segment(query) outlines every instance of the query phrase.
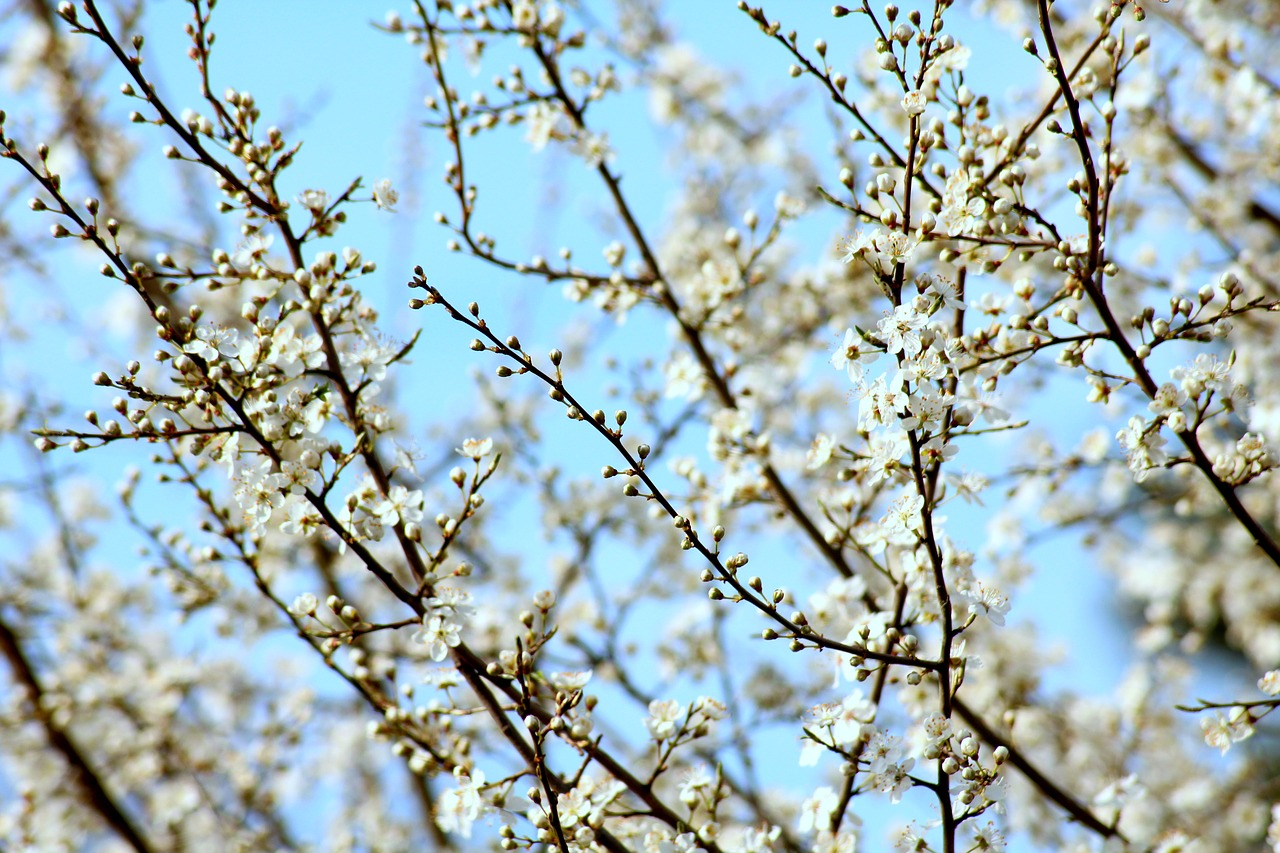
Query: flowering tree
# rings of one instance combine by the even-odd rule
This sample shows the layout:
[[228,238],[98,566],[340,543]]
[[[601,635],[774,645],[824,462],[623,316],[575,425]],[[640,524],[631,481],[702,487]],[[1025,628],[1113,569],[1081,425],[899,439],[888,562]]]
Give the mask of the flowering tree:
[[[1007,843],[1070,850],[1280,850],[1279,790],[1257,739],[1220,760],[1280,702],[1280,498],[1275,485],[1280,224],[1273,188],[1280,165],[1278,71],[1266,34],[1280,24],[1275,4],[1007,2],[834,7],[818,33],[794,33],[798,8],[716,4],[713,15],[756,31],[733,47],[780,87],[825,104],[825,124],[714,66],[650,2],[414,1],[377,27],[419,59],[433,83],[421,116],[447,154],[448,203],[433,218],[468,268],[422,258],[414,269],[385,269],[341,240],[356,219],[394,214],[400,196],[389,180],[284,189],[308,152],[242,86],[215,74],[214,2],[191,0],[185,46],[197,85],[170,99],[153,78],[138,5],[85,2],[15,9],[29,49],[10,60],[22,86],[46,91],[44,123],[10,110],[0,153],[31,211],[4,226],[7,264],[60,282],[87,256],[32,244],[16,221],[36,221],[93,256],[103,281],[68,284],[76,300],[107,304],[132,349],[122,358],[78,328],[90,366],[42,363],[0,406],[18,476],[7,481],[0,645],[10,681],[0,711],[0,838],[11,849],[492,849],[725,851],[885,849],[1002,850]],[[1032,595],[1019,615],[1020,592],[1037,573],[1023,530],[1067,531],[1139,607],[1124,650],[1131,670],[1110,699],[1047,688]],[[520,146],[572,159],[562,189],[604,211],[583,252],[510,250],[513,212],[485,176]],[[639,93],[671,146],[665,209],[644,209],[611,106]],[[134,188],[139,145],[175,160],[190,217],[176,221]],[[558,315],[549,333],[520,312],[476,304],[466,279],[504,276]],[[424,406],[424,391],[463,356],[479,367],[464,406]],[[134,459],[116,500],[99,494],[65,459]],[[1247,679],[1211,679],[1203,648],[1227,648],[1254,671]],[[640,333],[616,348],[582,334],[601,314]],[[982,65],[1028,69],[1011,92],[980,90]],[[30,311],[8,312],[5,337],[40,336]],[[144,544],[144,567],[112,545],[122,529]],[[378,281],[410,285],[396,305],[378,305]]]

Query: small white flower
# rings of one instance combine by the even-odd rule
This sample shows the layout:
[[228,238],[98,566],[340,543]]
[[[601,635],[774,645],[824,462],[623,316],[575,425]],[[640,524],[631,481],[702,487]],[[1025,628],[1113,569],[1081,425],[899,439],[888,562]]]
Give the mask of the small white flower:
[[470,838],[473,823],[490,808],[483,798],[481,793],[485,783],[485,774],[478,770],[472,770],[469,775],[459,767],[455,771],[457,787],[445,791],[440,795],[436,809],[436,823],[443,831],[460,835],[465,838]]
[[327,192],[323,190],[311,189],[306,189],[298,197],[298,201],[301,205],[314,213],[319,214],[323,213],[327,209],[329,202],[329,197]]
[[648,716],[645,721],[646,726],[655,740],[663,740],[673,736],[679,730],[678,721],[682,714],[681,704],[673,700],[653,700],[648,707]]
[[831,356],[830,362],[836,370],[845,370],[851,381],[856,383],[862,379],[865,371],[864,364],[874,362],[882,352],[866,341],[852,328],[848,328],[841,344]]
[[885,260],[892,264],[906,264],[919,244],[919,237],[911,236],[896,231],[881,234],[876,241],[876,247],[883,256]]
[[456,450],[460,455],[470,458],[476,461],[490,454],[493,448],[493,442],[492,438],[479,439],[473,438],[468,438],[463,442],[461,447]]
[[382,179],[374,185],[372,199],[378,208],[390,212],[394,212],[396,204],[399,198],[398,192],[393,188],[390,179]]
[[923,346],[919,332],[927,325],[928,317],[916,311],[910,304],[902,304],[895,307],[893,313],[886,316],[878,322],[877,328],[880,338],[886,343],[886,351],[892,355],[901,352],[912,359],[920,353]]
[[373,510],[379,517],[381,523],[388,526],[393,526],[399,523],[415,523],[423,518],[423,493],[419,490],[408,490],[404,485],[394,485],[387,498],[374,506]]
[[1268,695],[1273,696],[1280,695],[1280,670],[1271,670],[1266,673],[1259,679],[1258,684],[1259,689]]
[[531,0],[519,0],[512,6],[512,22],[513,28],[524,32],[531,32],[536,29],[538,22],[537,4]]
[[456,647],[461,643],[460,629],[458,624],[445,618],[442,614],[424,616],[421,628],[415,633],[413,639],[424,644],[428,647],[428,656],[435,661],[442,661],[449,655],[449,649]]
[[239,334],[236,329],[224,326],[200,326],[195,331],[195,339],[184,345],[183,350],[190,354],[198,356],[206,361],[214,361],[220,356],[231,358],[237,355],[240,347]]
[[916,90],[906,94],[902,100],[901,104],[903,109],[909,117],[915,117],[923,113],[925,109],[927,100],[923,92]]
[[806,470],[816,470],[824,466],[830,459],[838,443],[836,439],[823,433],[819,433],[814,439],[807,455]]
[[1201,719],[1201,725],[1206,744],[1219,749],[1224,755],[1233,744],[1249,738],[1255,733],[1254,721],[1245,707],[1235,707],[1229,717],[1219,713]]
[[838,804],[838,799],[833,789],[826,785],[817,789],[801,806],[801,814],[798,827],[798,832],[822,831],[830,828],[832,814]]
[[1009,599],[995,587],[986,585],[980,582],[975,582],[971,588],[958,592],[958,596],[969,602],[971,606],[985,614],[993,624],[1000,626],[1005,625],[1005,617],[1010,609]]
[[1127,427],[1117,433],[1116,439],[1125,451],[1129,466],[1136,482],[1142,482],[1152,469],[1163,465],[1169,459],[1163,448],[1166,442],[1160,433],[1158,424],[1149,426],[1141,416],[1135,416],[1130,419]]
[[845,263],[850,263],[856,258],[861,256],[869,250],[874,250],[877,231],[860,231],[842,241],[839,247],[843,253],[841,260]]
[[607,133],[583,133],[576,138],[574,144],[574,151],[586,161],[591,168],[597,168],[604,164],[613,160],[614,153],[610,146]]
[[593,670],[573,671],[550,673],[547,678],[556,689],[570,692],[583,689],[593,676]]
[[1005,838],[999,831],[992,822],[988,821],[983,827],[977,827],[973,828],[974,836],[974,841],[970,849],[976,851],[994,851],[998,853],[1004,853],[1006,846]]
[[256,232],[244,239],[230,259],[238,267],[246,267],[258,260],[266,253],[274,241],[274,235],[269,234],[265,235]]
[[550,140],[564,138],[564,133],[561,127],[564,120],[563,113],[543,100],[539,101],[531,106],[525,115],[526,139],[535,151],[542,150]]
[[303,593],[296,597],[288,609],[291,614],[299,617],[316,613],[319,605],[317,597],[313,594],[309,593]]

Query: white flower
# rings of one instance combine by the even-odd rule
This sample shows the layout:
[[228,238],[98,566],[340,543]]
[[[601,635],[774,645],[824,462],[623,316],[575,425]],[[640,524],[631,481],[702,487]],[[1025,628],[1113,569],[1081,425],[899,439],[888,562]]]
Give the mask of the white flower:
[[460,455],[470,458],[476,461],[490,454],[493,448],[493,442],[492,438],[479,439],[473,438],[468,438],[463,442],[461,447],[456,450]]
[[541,29],[547,34],[553,37],[558,34],[565,20],[565,14],[563,8],[553,0],[547,0],[541,9],[540,18]]
[[387,498],[376,505],[373,510],[378,516],[381,523],[388,526],[393,526],[399,523],[415,523],[423,518],[423,493],[419,490],[410,490],[402,485],[394,485]]
[[573,671],[557,672],[548,674],[548,681],[558,690],[569,692],[580,690],[589,682],[593,675],[593,670]]
[[288,609],[291,614],[299,617],[315,613],[318,608],[319,604],[317,597],[313,594],[309,593],[303,593],[296,597]]
[[926,85],[937,85],[944,73],[964,70],[968,65],[972,52],[970,48],[963,45],[956,44],[948,50],[934,56],[926,69],[924,80]]
[[1145,795],[1145,790],[1133,773],[1109,784],[1093,797],[1094,806],[1112,806],[1122,808],[1127,804],[1137,798]]
[[820,831],[829,829],[833,812],[839,801],[833,789],[826,785],[817,789],[801,806],[801,814],[798,826],[798,831],[803,833],[813,831]]
[[280,480],[278,482],[282,489],[293,495],[302,495],[308,490],[319,492],[323,486],[323,480],[318,471],[305,465],[301,461],[285,460],[281,464]]
[[398,192],[393,188],[390,179],[383,179],[374,184],[372,199],[378,208],[390,212],[394,212],[396,204],[399,198]]
[[[954,444],[944,442],[942,436],[935,436],[921,447],[921,454],[922,462],[927,465],[940,464],[954,457],[958,452],[958,447]],[[961,493],[967,501],[974,498],[973,493],[967,494]]]
[[537,4],[531,0],[517,0],[512,9],[512,22],[513,28],[524,32],[531,32],[536,29],[538,22]]
[[797,218],[803,214],[806,206],[804,201],[781,190],[775,195],[774,204],[775,210],[781,218],[788,219]]
[[241,243],[231,258],[232,262],[238,267],[246,267],[258,260],[263,256],[274,242],[274,235],[264,235],[259,232],[254,232]]
[[356,343],[352,349],[340,353],[340,361],[344,367],[361,371],[365,378],[377,383],[385,379],[387,367],[397,354],[396,350],[369,339],[365,339]]
[[1159,432],[1159,424],[1149,426],[1143,418],[1134,415],[1126,428],[1118,432],[1116,436],[1117,440],[1125,451],[1129,466],[1134,475],[1135,482],[1143,482],[1151,469],[1163,465],[1168,457],[1164,451],[1165,439]]
[[1280,804],[1271,805],[1271,820],[1267,834],[1267,842],[1271,845],[1270,849],[1274,852],[1280,850]]
[[428,606],[432,608],[434,612],[442,612],[456,622],[466,621],[474,615],[475,609],[471,594],[464,590],[453,587],[441,587],[436,590],[436,595],[427,601]]
[[1264,674],[1258,681],[1258,688],[1267,695],[1274,696],[1280,695],[1280,670],[1271,670]]
[[700,399],[706,391],[706,380],[704,371],[691,354],[681,349],[673,354],[671,358],[664,366],[665,387],[664,396],[669,399],[678,398],[692,401]]
[[183,346],[183,352],[195,355],[208,362],[217,360],[219,356],[232,357],[237,355],[240,347],[239,334],[235,328],[221,326],[200,326],[195,331],[195,338]]
[[442,792],[436,804],[436,823],[443,831],[460,835],[469,839],[474,821],[489,810],[489,806],[480,794],[485,782],[485,773],[473,769],[469,775],[459,767],[454,770],[457,787]]
[[881,524],[892,534],[912,531],[917,532],[922,529],[923,521],[921,514],[924,506],[924,499],[921,495],[902,495],[894,500],[887,511]]
[[673,700],[653,700],[648,707],[648,715],[645,721],[646,726],[655,740],[664,740],[674,735],[678,729],[677,722],[682,715],[682,710],[680,704]]
[[693,833],[681,833],[673,839],[659,842],[657,848],[657,853],[704,853],[704,849],[697,844],[697,835]]
[[929,848],[917,825],[913,822],[902,828],[894,844],[894,853],[916,853],[920,850]]
[[914,767],[915,759],[909,758],[900,764],[892,764],[883,772],[873,777],[878,783],[878,787],[881,792],[889,795],[890,802],[895,804],[900,802],[902,795],[914,784],[909,777],[910,770]]
[[975,851],[995,851],[995,853],[1003,853],[1006,849],[1005,839],[992,822],[988,821],[983,827],[977,827],[973,828],[974,842],[969,849]]
[[901,740],[896,736],[877,730],[870,737],[863,752],[863,759],[867,762],[868,771],[875,774],[881,774],[888,770],[899,761],[902,756]]
[[902,99],[901,106],[908,116],[913,117],[920,115],[925,111],[927,100],[923,92],[919,90],[915,90],[906,94]]
[[890,432],[882,430],[872,434],[869,439],[870,453],[864,470],[867,478],[867,485],[875,485],[886,480],[892,480],[902,469],[901,461],[903,456],[910,448],[905,434],[898,431]]
[[1210,717],[1201,718],[1201,726],[1206,744],[1219,749],[1223,755],[1228,751],[1232,744],[1245,740],[1254,734],[1254,722],[1246,708],[1236,706],[1228,717],[1219,712]]
[[[743,827],[737,845],[734,849],[735,853],[771,853],[775,848],[774,844],[781,834],[781,827],[774,825],[764,825],[756,827]],[[730,849],[726,847],[721,849]]]
[[876,248],[890,264],[906,264],[919,244],[919,237],[910,236],[897,231],[880,234],[876,241]]
[[317,334],[301,336],[292,324],[284,323],[275,327],[271,335],[270,350],[264,358],[264,363],[280,367],[288,377],[295,377],[301,374],[305,369],[318,367],[324,362],[323,339]]
[[680,786],[679,795],[681,802],[691,807],[697,803],[705,790],[712,786],[713,780],[705,764],[699,764],[685,772],[683,781]]
[[1160,387],[1152,400],[1148,405],[1149,410],[1157,415],[1178,412],[1188,399],[1187,394],[1177,386],[1172,383],[1164,383]]
[[1005,625],[1005,616],[1010,610],[1010,600],[996,588],[977,581],[971,587],[958,591],[957,596],[967,601],[971,606],[985,614],[992,623],[1001,626]]
[[564,115],[556,108],[544,101],[538,101],[528,111],[525,115],[526,131],[526,139],[535,151],[542,150],[550,140],[564,138],[564,134],[560,127]]
[[573,150],[586,161],[587,165],[592,168],[597,168],[606,163],[612,161],[614,154],[610,146],[607,133],[580,133],[574,141]]
[[830,459],[838,443],[836,439],[823,433],[819,433],[814,439],[807,454],[806,470],[816,470],[824,466]]
[[251,532],[260,532],[265,526],[275,509],[284,504],[284,497],[271,471],[271,464],[269,460],[263,460],[257,467],[245,467],[241,472],[234,490],[235,498],[243,510],[244,522]]
[[910,415],[901,421],[902,428],[908,430],[928,429],[940,425],[948,407],[954,402],[953,398],[925,390],[909,396],[907,407]]
[[869,250],[875,250],[875,243],[878,232],[874,231],[859,231],[842,242],[840,248],[843,253],[841,260],[845,263],[850,263],[856,258],[861,256]]
[[859,429],[872,433],[877,426],[897,425],[899,413],[907,404],[907,398],[895,381],[893,385],[888,384],[883,376],[879,376],[869,385],[863,385],[857,390],[860,396],[859,409]]
[[304,496],[290,493],[285,500],[286,520],[280,524],[280,532],[290,535],[310,536],[322,527],[324,523],[321,517],[313,511],[311,506]]
[[1183,391],[1191,398],[1198,398],[1205,390],[1218,391],[1230,386],[1229,377],[1230,365],[1220,361],[1216,355],[1201,352],[1190,366],[1173,368],[1170,376],[1180,384]]
[[298,197],[298,201],[301,205],[314,213],[319,214],[323,213],[328,207],[329,201],[328,193],[323,190],[307,189],[302,192]]
[[846,332],[842,343],[831,356],[830,362],[836,370],[845,370],[851,381],[856,383],[861,380],[864,374],[864,364],[875,361],[882,352],[868,343],[852,328],[848,328]]
[[461,643],[460,629],[458,625],[448,620],[441,615],[428,615],[423,617],[422,627],[412,636],[414,640],[422,643],[428,647],[428,656],[435,661],[442,661],[449,655],[449,649],[456,647]]

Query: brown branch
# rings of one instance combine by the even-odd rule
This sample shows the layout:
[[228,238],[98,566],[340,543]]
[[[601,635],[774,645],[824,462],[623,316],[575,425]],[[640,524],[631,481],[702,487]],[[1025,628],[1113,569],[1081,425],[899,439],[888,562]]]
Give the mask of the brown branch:
[[982,716],[957,697],[954,701],[955,710],[983,741],[994,747],[1002,746],[1009,752],[1009,763],[1016,767],[1030,783],[1050,800],[1061,807],[1076,821],[1105,838],[1115,837],[1123,840],[1127,840],[1117,829],[1102,822],[1083,804],[1059,787],[1043,773],[1018,749],[1013,746],[986,723]]
[[66,761],[76,782],[93,808],[127,845],[139,853],[150,853],[153,849],[140,830],[108,790],[105,783],[88,758],[68,733],[54,721],[52,713],[44,708],[42,700],[46,693],[33,666],[21,647],[19,640],[5,620],[0,619],[0,653],[7,661],[16,681],[25,688],[34,715],[43,727],[50,744]]
[[[1048,0],[1037,0],[1041,27],[1052,62],[1050,67],[1066,102],[1072,125],[1071,138],[1075,141],[1087,182],[1088,248],[1084,267],[1079,274],[1081,283],[1108,330],[1108,338],[1119,351],[1133,372],[1134,381],[1151,400],[1158,393],[1158,386],[1124,333],[1106,298],[1103,284],[1104,274],[1103,237],[1099,203],[1100,185],[1079,103],[1065,74],[1049,17]],[[1235,488],[1217,475],[1195,432],[1189,428],[1174,432],[1189,452],[1195,465],[1203,473],[1228,509],[1267,557],[1280,569],[1280,546],[1243,504]]]

